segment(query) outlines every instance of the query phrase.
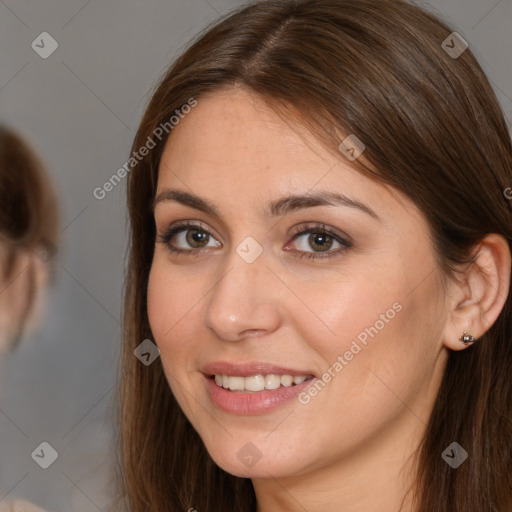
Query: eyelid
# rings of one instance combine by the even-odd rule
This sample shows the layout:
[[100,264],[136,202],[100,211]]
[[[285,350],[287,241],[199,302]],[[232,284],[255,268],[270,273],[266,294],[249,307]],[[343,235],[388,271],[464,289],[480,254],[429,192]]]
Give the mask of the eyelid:
[[[323,223],[317,223],[313,222],[296,226],[290,230],[293,234],[288,235],[293,237],[284,247],[284,249],[295,254],[295,257],[299,259],[305,259],[314,261],[323,262],[333,258],[342,256],[346,251],[353,248],[353,239],[347,234],[335,228],[328,227]],[[297,249],[290,249],[288,244],[294,243],[296,239],[315,232],[325,234],[339,244],[339,248],[332,250],[322,251],[318,252],[314,251],[308,251]]]
[[221,241],[221,237],[217,234],[216,230],[212,228],[202,221],[196,220],[179,220],[174,222],[168,227],[163,230],[163,236],[164,236],[171,231],[179,228],[183,228],[183,232],[187,230],[185,228],[192,229],[199,229],[213,236],[216,240]]
[[296,237],[300,234],[304,234],[310,231],[317,231],[324,232],[335,238],[337,237],[349,245],[353,245],[353,238],[345,232],[320,222],[306,222],[293,227],[288,231],[288,236]]
[[[304,223],[301,223],[289,229],[286,236],[295,237],[300,234],[304,234],[311,230],[316,230],[325,232],[329,234],[336,235],[349,243],[353,242],[352,238],[346,232],[330,227],[323,223],[317,222],[308,222]],[[213,230],[203,222],[198,220],[178,220],[173,223],[163,231],[166,233],[173,229],[180,227],[197,228],[203,230],[209,234],[214,234],[217,239],[223,237],[219,237],[214,230]]]

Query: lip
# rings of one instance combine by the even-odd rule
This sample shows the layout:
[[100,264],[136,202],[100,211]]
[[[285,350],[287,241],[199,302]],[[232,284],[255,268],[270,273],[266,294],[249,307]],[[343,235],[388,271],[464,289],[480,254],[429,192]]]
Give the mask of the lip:
[[[217,362],[206,365],[203,369],[203,375],[208,394],[213,403],[223,411],[235,414],[246,415],[263,414],[280,407],[294,398],[313,382],[317,379],[311,372],[307,371],[287,368],[266,363],[256,363],[252,362],[237,364],[226,362]],[[269,374],[284,375],[305,375],[312,377],[300,384],[287,387],[283,387],[273,390],[265,390],[257,392],[249,392],[233,391],[219,387],[211,376],[217,374],[245,377],[260,374],[265,375]]]
[[245,377],[259,374],[266,375],[270,374],[283,375],[290,375],[294,376],[301,375],[314,377],[314,374],[308,370],[304,370],[282,366],[264,362],[248,362],[236,363],[224,361],[219,361],[210,363],[204,366],[202,372],[205,376],[209,377],[216,374],[222,375],[239,376]]
[[262,414],[273,410],[288,402],[294,398],[313,382],[317,380],[316,378],[309,379],[300,384],[287,387],[283,387],[273,390],[265,390],[258,392],[249,392],[231,391],[218,386],[212,378],[204,375],[207,391],[212,402],[223,411],[235,414],[246,415]]

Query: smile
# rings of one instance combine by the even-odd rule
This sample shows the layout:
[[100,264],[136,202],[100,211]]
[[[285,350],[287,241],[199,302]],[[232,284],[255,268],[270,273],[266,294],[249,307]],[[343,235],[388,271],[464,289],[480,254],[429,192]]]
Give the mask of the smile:
[[235,391],[251,393],[267,390],[275,390],[281,387],[289,387],[300,384],[307,380],[313,376],[301,375],[296,376],[290,375],[266,374],[268,375],[259,374],[250,376],[233,376],[222,374],[216,374],[212,377],[218,386],[231,391]]
[[268,413],[287,403],[291,402],[307,387],[317,379],[311,375],[293,376],[289,374],[280,375],[276,374],[262,374],[243,376],[235,376],[223,374],[216,374],[212,375],[203,375],[207,394],[214,405],[221,410],[228,413],[240,415],[251,415]]

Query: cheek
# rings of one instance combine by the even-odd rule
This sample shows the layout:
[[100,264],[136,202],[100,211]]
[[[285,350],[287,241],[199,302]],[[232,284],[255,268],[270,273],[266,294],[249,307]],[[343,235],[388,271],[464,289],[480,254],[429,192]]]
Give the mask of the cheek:
[[198,347],[200,338],[197,334],[197,322],[194,317],[201,306],[200,295],[202,288],[196,287],[194,280],[181,279],[179,273],[171,271],[168,264],[155,259],[149,275],[147,295],[147,313],[154,340],[160,351],[161,361],[165,375],[171,390],[182,410],[194,426],[198,423],[194,419],[194,404],[190,402],[191,391],[185,391],[190,385],[188,372],[194,356],[200,348]]
[[[331,365],[338,356],[350,349],[355,340],[363,349],[388,330],[390,325],[396,322],[402,308],[396,299],[402,294],[395,288],[385,286],[375,287],[375,277],[366,279],[361,273],[350,275],[341,275],[335,279],[304,282],[300,287],[294,287],[297,296],[304,297],[304,301],[308,306],[309,312],[302,306],[295,309],[294,325],[303,327],[300,337],[312,345],[316,352],[322,355],[326,364]],[[358,350],[356,345],[354,351]]]
[[[422,298],[410,296],[399,286],[377,290],[361,282],[358,286],[345,286],[342,297],[337,294],[337,301],[325,294],[321,302],[315,301],[323,319],[336,334],[325,335],[325,329],[318,329],[318,323],[302,334],[317,355],[321,356],[323,374],[319,376],[325,385],[312,386],[298,398],[303,406],[299,409],[303,424],[312,425],[313,431],[318,430],[318,437],[334,440],[341,431],[345,438],[330,442],[327,450],[321,441],[315,449],[329,453],[337,450],[342,453],[351,446],[362,443],[404,412],[404,403],[413,409],[417,416],[427,419],[428,415],[420,394],[433,371],[434,351],[427,348],[432,345],[427,338],[431,335],[421,328],[430,320],[424,311]],[[331,419],[316,427],[318,415],[326,415]],[[303,434],[292,430],[287,434],[292,438],[296,433],[298,443]]]
[[[184,280],[179,278],[179,274],[171,272],[166,264],[157,260],[153,262],[148,281],[147,312],[150,325],[155,341],[161,352],[164,365],[169,361],[178,366],[185,356],[185,352],[193,350],[193,346],[189,341],[194,339],[193,332],[198,323],[194,318],[201,303],[201,286],[195,286],[195,280]],[[165,357],[172,352],[172,358]],[[187,342],[180,343],[180,340],[187,340]]]
[[357,272],[351,276],[345,275],[342,279],[316,286],[310,282],[304,284],[302,289],[296,289],[298,295],[305,297],[316,315],[308,314],[314,321],[306,322],[303,312],[295,318],[294,323],[302,326],[301,336],[321,358],[321,371],[329,371],[336,376],[346,374],[347,379],[331,379],[337,381],[333,388],[341,387],[356,390],[375,388],[389,394],[380,378],[398,391],[406,388],[408,384],[420,384],[432,367],[436,355],[435,344],[439,329],[432,330],[432,318],[438,318],[442,324],[441,310],[435,298],[438,294],[438,284],[433,276],[412,292],[405,263],[400,268],[402,273],[388,271],[367,273]]

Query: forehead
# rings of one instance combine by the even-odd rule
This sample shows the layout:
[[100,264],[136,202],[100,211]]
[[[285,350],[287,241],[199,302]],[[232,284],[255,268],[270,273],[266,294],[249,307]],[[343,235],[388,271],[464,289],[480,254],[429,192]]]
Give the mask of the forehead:
[[265,202],[274,197],[315,191],[319,189],[342,193],[371,204],[373,209],[399,214],[399,209],[415,210],[414,205],[397,191],[373,180],[356,170],[344,155],[326,147],[304,128],[280,117],[256,95],[244,89],[231,89],[214,92],[199,98],[197,106],[175,126],[166,144],[159,167],[158,194],[165,188],[179,186],[204,197],[212,198],[214,202],[235,204],[237,198],[242,206]]
[[[263,100],[245,89],[219,90],[200,97],[197,105],[173,130],[164,151],[164,159],[169,158],[192,161],[196,164],[213,164],[222,168],[231,168],[236,165],[241,171],[246,168],[251,170],[256,166],[273,166],[290,159],[294,153],[298,158],[308,161],[313,157],[316,163],[325,151],[317,142],[302,129],[283,120],[265,104]],[[323,150],[315,156],[308,146],[312,147],[314,153]]]

